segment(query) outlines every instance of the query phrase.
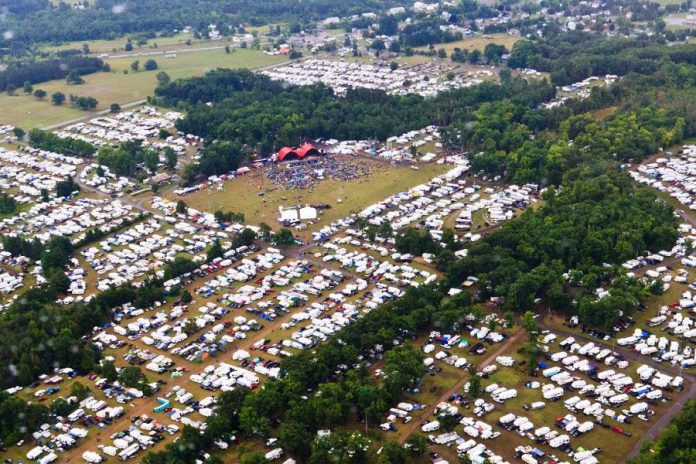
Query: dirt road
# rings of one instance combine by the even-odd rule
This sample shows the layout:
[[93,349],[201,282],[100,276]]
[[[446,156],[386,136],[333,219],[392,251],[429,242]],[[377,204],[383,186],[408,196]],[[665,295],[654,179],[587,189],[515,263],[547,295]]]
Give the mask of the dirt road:
[[685,384],[686,392],[682,392],[677,400],[672,401],[670,408],[654,420],[651,426],[641,437],[636,443],[627,457],[633,457],[637,455],[643,443],[647,440],[655,440],[659,435],[662,429],[668,425],[673,417],[681,411],[688,400],[696,398],[696,376],[690,373],[685,373],[682,369],[672,366],[666,365],[653,361],[650,357],[641,355],[631,350],[618,346],[613,346],[593,338],[556,328],[551,328],[542,321],[539,325],[543,328],[552,330],[555,334],[561,334],[565,336],[571,336],[580,341],[587,342],[591,341],[596,345],[612,350],[623,355],[626,359],[648,365],[658,370],[675,376],[680,374],[685,380]]
[[[513,336],[508,338],[494,353],[489,356],[478,365],[479,370],[493,363],[495,359],[507,350],[523,336],[526,335],[524,331],[520,329]],[[461,390],[468,381],[470,377],[466,376],[451,388],[445,392],[424,411],[422,418],[429,418],[433,413],[439,403],[447,400],[455,393]],[[401,434],[398,439],[399,443],[404,443],[407,438],[418,430],[420,426],[420,421],[412,421],[407,427],[403,428]]]

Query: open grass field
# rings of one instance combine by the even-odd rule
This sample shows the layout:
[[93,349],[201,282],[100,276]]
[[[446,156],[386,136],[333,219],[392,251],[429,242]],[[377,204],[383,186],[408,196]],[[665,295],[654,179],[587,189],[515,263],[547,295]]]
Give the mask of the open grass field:
[[152,94],[157,84],[156,74],[159,70],[164,71],[173,79],[204,74],[206,71],[220,67],[227,68],[255,68],[279,63],[288,59],[280,56],[267,56],[260,51],[248,49],[237,49],[229,55],[221,49],[179,53],[175,58],[153,57],[159,65],[158,71],[148,71],[133,72],[129,67],[135,59],[140,59],[141,69],[147,58],[140,57],[105,60],[111,65],[111,72],[101,72],[84,76],[85,83],[81,85],[67,85],[64,80],[57,80],[35,85],[35,89],[40,88],[46,91],[49,96],[43,101],[39,101],[35,98],[20,91],[13,97],[4,94],[0,95],[0,110],[2,114],[2,122],[28,129],[47,126],[83,116],[85,112],[72,108],[67,104],[55,106],[50,103],[50,94],[59,91],[67,95],[92,96],[100,102],[96,110],[106,110],[113,103],[124,104],[141,100]]
[[[88,44],[91,54],[96,55],[104,53],[120,53],[125,52],[124,48],[127,41],[127,37],[122,37],[117,39],[106,39],[68,42],[56,45],[50,44],[45,44],[39,48],[43,51],[57,51],[69,49],[82,49],[83,44]],[[192,33],[187,33],[181,32],[170,37],[159,37],[148,40],[147,45],[139,46],[133,41],[134,53],[145,51],[158,50],[153,48],[155,44],[159,47],[167,48],[176,45],[191,48],[198,46],[214,43],[220,44],[220,41],[215,42],[208,40],[195,40]],[[190,46],[186,46],[186,41],[190,39],[192,41]]]
[[[494,34],[487,38],[480,36],[464,39],[449,43],[435,44],[435,49],[444,48],[448,54],[452,52],[454,48],[458,48],[471,51],[477,49],[483,51],[487,44],[492,43],[499,45],[503,45],[510,51],[512,47],[520,38],[512,35],[500,33],[502,34]],[[419,47],[418,50],[427,50],[429,47]]]
[[[299,204],[309,204],[328,203],[333,207],[325,211],[318,221],[318,225],[324,225],[358,211],[376,201],[429,180],[447,170],[447,166],[435,164],[422,165],[418,171],[413,170],[406,166],[391,167],[381,162],[375,161],[371,176],[345,181],[324,180],[312,190],[282,190],[268,180],[264,174],[265,170],[257,170],[247,175],[225,182],[223,192],[203,190],[182,198],[171,195],[172,200],[182,199],[192,208],[213,212],[217,210],[240,212],[244,214],[248,224],[268,223],[274,230],[280,227],[277,218],[279,206],[293,206]],[[257,194],[262,191],[266,192],[263,198]],[[312,229],[317,230],[316,224]],[[367,161],[357,160],[362,163]]]

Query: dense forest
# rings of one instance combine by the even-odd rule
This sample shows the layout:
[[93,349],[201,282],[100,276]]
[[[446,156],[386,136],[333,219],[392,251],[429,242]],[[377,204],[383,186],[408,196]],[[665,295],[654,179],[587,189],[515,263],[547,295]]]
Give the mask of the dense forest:
[[621,313],[628,315],[634,312],[639,302],[637,294],[613,291],[611,298],[600,305],[591,304],[595,299],[593,291],[621,272],[609,268],[607,264],[618,265],[627,260],[646,252],[672,248],[676,240],[676,221],[669,206],[658,200],[655,194],[646,188],[635,189],[626,176],[609,172],[591,172],[558,190],[550,188],[544,196],[544,206],[537,211],[524,213],[519,219],[508,223],[482,241],[472,245],[466,258],[452,263],[448,274],[449,284],[456,285],[471,275],[476,275],[480,280],[481,297],[504,295],[506,307],[518,311],[533,310],[537,304],[536,299],[541,298],[556,310],[572,314],[579,313],[584,323],[609,330]]
[[[205,76],[173,81],[157,87],[154,102],[168,106],[176,106],[187,110],[187,117],[177,122],[177,129],[202,136],[209,142],[199,165],[199,172],[205,175],[221,174],[237,167],[246,153],[255,152],[266,157],[284,145],[294,146],[305,140],[321,138],[384,140],[389,137],[432,124],[444,125],[470,122],[475,109],[485,102],[506,100],[529,110],[555,96],[555,89],[545,81],[530,81],[520,78],[507,78],[502,86],[491,82],[472,87],[445,92],[434,98],[426,99],[416,95],[402,96],[391,96],[379,90],[352,89],[343,97],[336,96],[330,88],[322,85],[304,86],[287,86],[263,76],[243,70],[236,71],[219,69],[209,72]],[[540,124],[553,124],[551,119]]]
[[557,85],[566,85],[578,82],[591,76],[602,76],[608,74],[623,76],[630,73],[651,74],[657,71],[666,62],[696,64],[696,44],[666,46],[664,39],[658,37],[652,38],[641,36],[634,38],[606,38],[602,36],[580,31],[575,31],[556,35],[545,41],[533,41],[523,40],[514,44],[508,64],[511,68],[530,68],[550,73],[551,81]]

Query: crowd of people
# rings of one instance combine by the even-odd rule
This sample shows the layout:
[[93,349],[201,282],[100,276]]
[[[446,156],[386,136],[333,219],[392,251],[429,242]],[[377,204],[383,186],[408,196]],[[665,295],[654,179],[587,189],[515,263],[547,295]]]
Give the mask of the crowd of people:
[[350,162],[334,156],[319,157],[273,165],[269,170],[267,176],[273,184],[281,186],[286,189],[311,189],[319,182],[326,179],[344,181],[370,175],[373,169],[369,164]]

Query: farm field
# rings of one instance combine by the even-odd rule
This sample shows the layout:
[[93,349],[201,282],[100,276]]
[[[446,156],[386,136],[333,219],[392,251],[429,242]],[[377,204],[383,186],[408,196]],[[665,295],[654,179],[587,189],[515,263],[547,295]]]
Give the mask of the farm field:
[[[43,44],[40,49],[47,52],[64,50],[69,49],[82,49],[83,44],[89,44],[90,54],[97,55],[104,53],[126,53],[124,49],[128,37],[122,37],[117,39],[107,39],[67,42],[59,44]],[[181,32],[169,37],[158,37],[153,39],[149,39],[147,44],[139,46],[135,43],[133,44],[134,50],[130,53],[137,53],[147,51],[152,51],[165,50],[174,45],[190,48],[212,43],[212,41],[206,40],[193,40],[193,33],[187,33]],[[189,47],[185,43],[187,39],[192,39],[192,43]],[[156,44],[158,48],[151,48]],[[218,40],[217,44],[222,44]]]
[[[254,68],[277,64],[288,59],[280,56],[267,56],[260,51],[248,49],[236,49],[233,53],[227,54],[222,50],[209,50],[180,53],[175,58],[153,57],[159,65],[158,71],[143,71],[142,67],[148,57],[134,57],[104,60],[111,66],[111,72],[101,72],[84,76],[85,83],[81,85],[67,85],[64,80],[57,80],[35,85],[47,92],[49,97],[41,101],[20,91],[14,96],[0,95],[0,108],[3,113],[3,122],[28,129],[56,124],[71,119],[89,115],[91,113],[72,108],[67,103],[60,106],[51,105],[50,95],[58,91],[68,94],[94,97],[100,102],[96,110],[107,110],[112,103],[125,104],[142,100],[151,95],[157,84],[156,73],[163,70],[173,79],[204,74],[209,70],[220,67],[235,68]],[[141,71],[133,72],[129,67],[135,59],[140,60]]]
[[[329,203],[333,208],[324,211],[317,224],[310,228],[314,230],[337,219],[358,211],[372,203],[378,198],[385,198],[390,195],[427,181],[448,170],[448,166],[436,164],[421,165],[417,171],[411,169],[407,166],[391,167],[381,162],[373,161],[374,168],[371,176],[346,181],[324,180],[312,190],[282,190],[270,182],[264,175],[262,170],[252,171],[250,175],[242,176],[226,182],[222,192],[203,190],[184,197],[169,195],[172,200],[182,199],[192,208],[213,212],[217,210],[244,213],[247,224],[257,224],[265,222],[275,229],[281,227],[277,220],[278,207],[305,204]],[[258,193],[264,191],[263,201],[259,201]]]
[[[482,36],[464,39],[457,41],[448,43],[434,44],[435,49],[444,48],[449,55],[455,48],[471,51],[477,49],[483,52],[483,50],[487,44],[491,43],[499,45],[504,45],[509,51],[515,43],[520,40],[520,37],[514,36],[507,34],[492,34],[489,39]],[[418,47],[417,50],[428,50],[428,47]]]

